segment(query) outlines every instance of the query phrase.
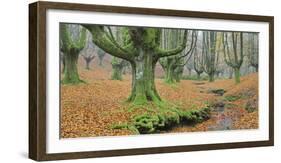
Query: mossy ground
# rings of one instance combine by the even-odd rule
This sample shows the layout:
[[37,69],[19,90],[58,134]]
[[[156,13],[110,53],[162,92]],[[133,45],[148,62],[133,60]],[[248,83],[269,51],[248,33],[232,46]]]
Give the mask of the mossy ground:
[[138,109],[144,110],[144,113],[134,115],[132,119],[128,122],[124,124],[113,125],[112,128],[115,129],[128,129],[138,134],[143,134],[158,133],[164,130],[168,130],[177,125],[184,124],[191,125],[189,124],[199,123],[210,118],[210,106],[206,105],[206,106],[202,108],[197,110],[187,109],[183,109],[177,108],[177,106],[164,101],[158,104],[148,103],[149,104],[139,106],[137,105],[130,106],[128,112],[132,112]]

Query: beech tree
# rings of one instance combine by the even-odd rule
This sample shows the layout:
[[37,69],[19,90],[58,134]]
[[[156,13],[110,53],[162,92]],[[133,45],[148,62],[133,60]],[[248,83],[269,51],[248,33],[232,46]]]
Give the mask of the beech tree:
[[82,25],[86,28],[92,33],[94,43],[106,52],[111,55],[125,60],[131,63],[132,71],[132,85],[131,94],[127,100],[137,104],[142,104],[151,101],[155,103],[161,102],[161,99],[156,89],[154,79],[155,67],[157,62],[160,58],[175,55],[179,53],[184,50],[186,45],[186,41],[187,31],[184,32],[184,36],[182,41],[177,47],[170,49],[164,49],[160,47],[161,29],[157,28],[135,27],[123,27],[122,34],[124,37],[124,44],[120,45],[116,40],[112,33],[111,29],[107,26],[93,25]]
[[202,32],[203,42],[203,47],[202,52],[203,50],[204,65],[203,63],[204,72],[208,74],[209,80],[209,82],[213,82],[214,81],[214,77],[217,67],[219,60],[219,53],[217,50],[217,49],[219,45],[217,45],[218,43],[217,39],[218,35],[218,33],[214,31],[204,31]]
[[86,38],[86,29],[80,26],[81,25],[76,25],[60,24],[60,49],[62,53],[63,51],[65,61],[64,72],[62,83],[67,84],[76,84],[82,82],[82,80],[80,80],[77,67],[77,63],[79,54],[84,47],[85,46]]
[[92,55],[82,55],[84,59],[86,64],[85,65],[85,69],[90,70],[90,62],[95,58],[94,54],[90,54]]
[[111,79],[114,80],[122,80],[122,77],[123,69],[126,65],[126,61],[122,59],[115,57],[113,57],[111,61],[112,67],[112,72]]
[[248,33],[248,58],[250,66],[254,67],[255,68],[255,72],[258,72],[258,58],[259,54],[258,47],[259,47],[258,34],[256,33]]
[[84,48],[80,53],[83,58],[85,62],[85,69],[90,70],[90,64],[95,57],[95,51],[96,47],[93,44],[91,40],[92,40],[91,37],[91,35],[87,33],[87,42],[86,40],[87,44],[85,48],[84,46]]
[[200,75],[204,72],[203,69],[204,71],[203,63],[204,65],[203,58],[203,54],[202,50],[200,53],[199,51],[197,47],[197,45],[194,52],[193,63],[194,69],[197,75],[197,79],[199,80],[200,79]]
[[102,64],[104,58],[106,54],[102,49],[98,48],[97,50],[97,54],[99,59],[99,66],[103,66],[103,62]]
[[234,70],[235,83],[240,83],[240,68],[243,62],[244,57],[243,46],[243,33],[241,32],[223,32],[222,43],[223,41],[224,57],[225,63],[229,66]]
[[64,72],[65,68],[65,57],[63,53],[63,52],[60,51],[60,59],[63,67],[62,68],[62,72]]
[[[111,61],[112,67],[112,72],[111,79],[114,80],[122,80],[123,69],[125,68],[126,64],[126,60],[117,57],[113,57]],[[121,45],[119,46],[124,46],[124,40],[126,39],[122,34],[122,27],[109,27],[108,30],[109,28],[112,32],[112,34],[116,41],[117,42]]]
[[[166,29],[162,31],[162,41],[161,41],[163,50],[164,49],[169,49],[174,48],[181,42],[182,38],[183,37],[187,37],[187,42],[186,44],[188,45],[186,49],[173,56],[162,58],[160,59],[160,63],[162,67],[165,72],[165,77],[164,81],[169,84],[176,83],[174,82],[179,82],[184,69],[184,67],[189,60],[196,45],[197,38],[197,34],[195,30],[187,30],[187,31],[171,29]],[[183,34],[186,33],[186,35]]]

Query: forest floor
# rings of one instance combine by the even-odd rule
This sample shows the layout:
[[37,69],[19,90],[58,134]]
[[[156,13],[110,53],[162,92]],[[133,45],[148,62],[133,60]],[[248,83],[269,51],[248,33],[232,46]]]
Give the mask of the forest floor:
[[[76,85],[61,85],[61,134],[62,138],[105,136],[128,135],[135,134],[131,131],[126,129],[113,129],[112,126],[128,122],[137,114],[143,113],[145,110],[137,110],[130,111],[129,105],[125,102],[130,93],[131,85],[131,80],[129,75],[125,75],[123,81],[110,80],[110,74],[107,68],[98,68],[94,67],[93,70],[89,70],[79,69],[80,77],[87,82]],[[207,81],[183,80],[179,83],[171,86],[164,83],[162,79],[155,79],[155,81],[158,92],[163,99],[185,108],[193,109],[197,109],[201,108],[208,103],[212,104],[211,117],[209,120],[193,125],[178,125],[162,133],[185,132],[208,131],[223,130],[246,129],[254,129],[258,128],[258,112],[257,107],[258,99],[258,74],[254,73],[241,78],[241,83],[236,85],[232,79],[221,79],[211,83]],[[223,89],[226,92],[214,94],[215,90]]]

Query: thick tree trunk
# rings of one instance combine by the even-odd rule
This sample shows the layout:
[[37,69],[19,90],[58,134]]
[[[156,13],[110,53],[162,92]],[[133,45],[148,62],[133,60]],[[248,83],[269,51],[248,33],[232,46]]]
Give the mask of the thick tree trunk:
[[240,69],[239,68],[235,68],[234,71],[235,75],[234,73],[235,77],[235,82],[236,84],[240,83]]
[[161,101],[161,99],[158,93],[157,93],[154,81],[154,72],[156,64],[156,63],[153,59],[151,54],[145,55],[144,55],[142,51],[141,51],[139,56],[137,58],[134,63],[131,63],[132,67],[132,91],[128,101],[133,102],[133,103],[138,105],[146,103],[150,101],[157,103]]
[[229,79],[232,79],[233,77],[233,69],[231,67],[231,70],[229,72]]
[[199,81],[201,77],[199,76],[202,74],[197,72],[197,78]]
[[188,76],[191,76],[191,69],[188,68]]
[[175,80],[176,82],[180,82],[181,74],[177,72],[175,75]]
[[166,70],[165,73],[165,82],[169,84],[175,83],[173,66],[171,65],[169,65]]
[[67,84],[77,84],[83,81],[81,80],[80,80],[78,72],[77,65],[78,55],[73,54],[69,53],[71,54],[66,54],[65,57],[65,64],[64,73],[64,77],[62,81],[62,83]]
[[122,80],[122,66],[120,65],[112,65],[112,69],[113,67],[112,72],[111,79],[114,80]]
[[214,82],[214,73],[210,73],[209,75],[208,73],[209,78],[209,82]]
[[174,69],[174,78],[176,82],[180,82],[181,76],[182,78],[183,71],[183,67],[180,67],[180,66]]

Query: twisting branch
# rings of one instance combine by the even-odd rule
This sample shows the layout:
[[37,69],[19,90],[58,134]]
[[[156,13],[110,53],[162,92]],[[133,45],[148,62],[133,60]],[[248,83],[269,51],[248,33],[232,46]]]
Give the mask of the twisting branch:
[[177,47],[173,49],[168,50],[164,50],[161,48],[159,47],[161,46],[157,47],[157,48],[155,53],[158,58],[172,56],[177,54],[184,50],[186,46],[187,38],[187,30],[185,30],[184,33],[184,37],[182,43]]
[[[197,48],[196,46],[194,54],[194,61],[193,59],[194,65],[193,63],[194,69],[197,73],[198,74],[200,75],[203,71],[203,52],[199,53],[198,54]],[[198,55],[201,54],[201,57]]]
[[203,69],[209,76],[209,80],[210,82],[214,81],[214,74],[216,70],[219,59],[219,54],[217,51],[217,32],[211,31],[203,31],[203,50],[204,64]]
[[[192,30],[192,38],[190,47],[188,51],[183,55],[177,58],[177,62],[178,61],[182,58],[186,57],[187,56],[191,53],[193,53],[193,51],[196,46],[198,33],[197,31]],[[190,59],[191,54],[189,57]]]
[[197,41],[198,33],[197,31],[192,31],[192,40],[190,48],[185,54],[181,56],[176,58],[176,62],[177,64],[180,60],[181,59],[187,56],[188,56],[186,60],[187,61],[183,61],[185,62],[181,64],[178,64],[178,66],[185,66],[188,62],[193,54],[194,54],[194,50],[197,45]]
[[106,52],[116,57],[118,57],[129,61],[133,61],[133,56],[135,55],[134,51],[127,50],[125,49],[129,47],[122,47],[115,44],[117,43],[114,43],[106,31],[105,31],[103,26],[93,25],[82,25],[91,32],[93,40],[92,40],[95,44],[101,48]]
[[[241,32],[237,33],[233,32],[231,32],[232,43],[232,47],[233,53],[231,53],[229,44],[227,43],[229,42],[228,37],[228,33],[224,32],[223,35],[222,39],[224,51],[224,59],[227,64],[228,65],[233,68],[240,68],[243,62],[244,55],[243,52],[243,33]],[[237,48],[238,40],[238,35],[240,35],[239,37],[240,41],[239,54],[238,51],[238,46]]]
[[[241,32],[233,32],[229,33],[231,34],[230,36],[232,39],[232,45],[231,50],[234,52],[230,53],[228,41],[228,33],[224,32],[226,33],[223,33],[223,41],[222,41],[224,45],[224,59],[227,64],[228,65],[234,69],[235,75],[235,81],[236,83],[240,83],[240,68],[243,62],[244,55],[243,52],[243,33]],[[238,50],[238,34],[239,36],[240,46]]]

